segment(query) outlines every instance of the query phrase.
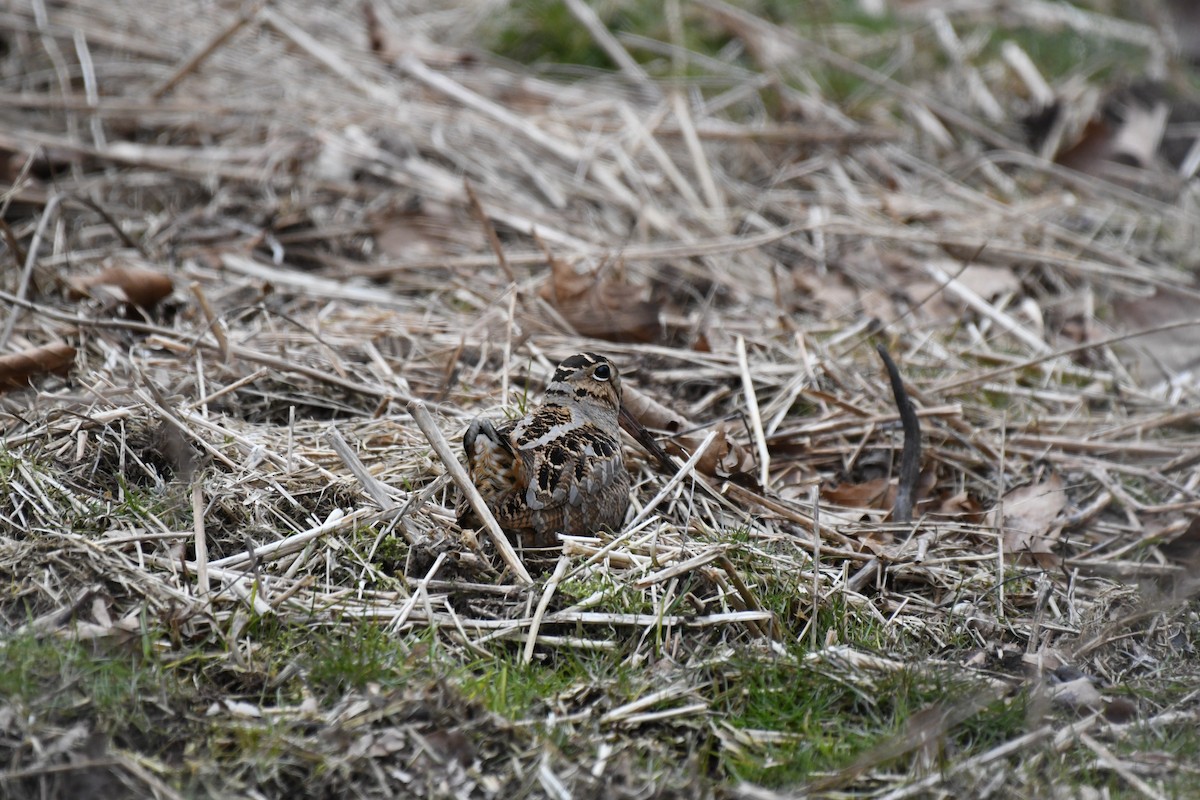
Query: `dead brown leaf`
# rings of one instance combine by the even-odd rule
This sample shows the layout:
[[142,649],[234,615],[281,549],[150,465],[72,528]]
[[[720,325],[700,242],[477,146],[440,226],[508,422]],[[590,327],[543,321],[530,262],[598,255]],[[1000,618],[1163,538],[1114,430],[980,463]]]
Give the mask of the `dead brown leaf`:
[[934,499],[927,512],[936,516],[952,518],[961,521],[976,524],[982,519],[982,505],[965,491],[956,494]]
[[560,259],[550,256],[551,276],[539,289],[539,295],[554,307],[573,328],[582,335],[622,342],[651,342],[659,339],[662,329],[657,305],[644,299],[646,291],[615,277],[594,272],[580,273]]
[[1052,552],[1057,541],[1063,524],[1059,518],[1068,501],[1061,476],[1052,474],[1040,483],[1030,484],[1010,491],[988,515],[988,524],[1000,530],[1006,555],[1011,554],[1017,559],[1029,561],[1043,568],[1049,568],[1058,564],[1061,559]]
[[[1200,327],[1193,326],[1166,331],[1153,332],[1114,346],[1114,350],[1134,376],[1142,380],[1170,380],[1180,373],[1200,367]],[[1113,302],[1114,319],[1119,330],[1129,331],[1148,328],[1195,317],[1195,299],[1159,286],[1151,295],[1144,297],[1117,297]]]
[[[821,493],[822,499],[836,505],[859,509],[892,510],[898,490],[897,481],[882,477],[858,483],[842,483],[837,486],[823,489]],[[858,537],[860,543],[877,555],[882,554],[894,541],[894,534],[887,529],[869,530]]]
[[473,251],[487,246],[487,240],[478,225],[468,224],[458,211],[439,201],[423,198],[412,200],[401,207],[388,209],[370,219],[375,245],[379,253],[389,259],[408,261],[434,260],[465,250]]
[[[823,500],[831,503],[849,508],[884,510],[890,513],[894,509],[898,488],[898,482],[896,478],[879,477],[856,483],[843,483],[822,489],[821,494]],[[940,513],[943,506],[932,496],[937,482],[937,470],[933,467],[925,467],[920,473],[914,492],[914,499],[920,514]]]
[[0,356],[0,390],[27,387],[31,378],[36,375],[48,373],[65,373],[76,356],[75,348],[63,342],[56,342],[9,355]]
[[859,292],[840,275],[832,274],[821,276],[796,269],[793,274],[793,281],[799,307],[807,309],[815,306],[815,310],[823,320],[841,318],[853,315],[859,307]]
[[173,283],[170,277],[156,271],[134,267],[110,266],[93,275],[70,277],[67,282],[67,298],[77,300],[86,297],[111,300],[119,304],[130,305],[149,310],[173,292]]
[[[748,452],[729,436],[728,428],[724,423],[717,427],[717,437],[702,458],[697,463],[697,469],[706,474],[723,478],[752,471],[754,467],[754,461]],[[702,439],[698,436],[685,436],[678,439],[691,449],[698,447]]]
[[1094,171],[1111,153],[1111,144],[1115,135],[1111,123],[1102,119],[1093,119],[1086,124],[1078,139],[1056,156],[1055,160],[1062,165],[1084,172]]
[[1119,724],[1131,722],[1137,715],[1137,706],[1131,699],[1123,697],[1115,697],[1111,698],[1104,698],[1104,716],[1108,721]]
[[823,499],[828,502],[851,508],[875,509],[886,510],[891,508],[896,494],[896,485],[887,478],[877,478],[860,483],[843,483],[834,487],[823,489],[821,493]]

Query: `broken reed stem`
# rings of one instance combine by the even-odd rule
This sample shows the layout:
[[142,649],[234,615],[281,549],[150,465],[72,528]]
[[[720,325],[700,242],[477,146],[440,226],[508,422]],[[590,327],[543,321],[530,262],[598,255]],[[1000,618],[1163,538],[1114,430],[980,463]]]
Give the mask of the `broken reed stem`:
[[513,548],[481,495],[454,454],[423,401],[415,399],[408,404],[407,409],[456,484],[493,539],[500,557],[521,583],[532,584],[533,580]]
[[333,74],[368,98],[383,104],[384,109],[393,107],[395,98],[378,85],[369,81],[353,67],[333,49],[324,45],[309,33],[274,8],[264,7],[260,17],[261,21]]
[[[0,210],[0,232],[3,233],[4,241],[13,257],[16,264],[19,268],[23,264],[27,256],[17,239],[16,235],[9,224],[3,218],[4,211]],[[4,204],[0,204],[0,209],[2,208]]]
[[874,579],[882,564],[881,560],[877,557],[872,557],[844,583],[844,591],[858,593],[872,580]]
[[[947,781],[964,772],[968,772],[1022,750],[1054,735],[1054,726],[1046,725],[1014,739],[1009,740],[982,754],[953,764],[948,770],[940,770],[935,774],[927,776],[915,782],[904,785],[899,788],[881,796],[878,800],[898,800],[923,794],[932,787]],[[827,791],[826,786],[830,781],[817,781],[808,787],[813,793]],[[1075,726],[1068,726],[1068,731]],[[850,782],[843,780],[842,784]]]
[[1047,354],[1052,350],[1040,337],[1032,333],[1010,316],[1000,311],[962,283],[933,263],[927,262],[923,266],[928,275],[933,279],[944,286],[946,290],[971,308],[994,322],[1012,336],[1038,354]]
[[513,333],[515,324],[516,298],[518,293],[517,284],[513,283],[509,294],[508,311],[506,318],[505,334],[503,354],[503,360],[504,367],[501,372],[501,398],[504,403],[509,403],[510,379],[509,365],[511,360]]
[[239,553],[211,562],[209,567],[232,568],[237,567],[252,561],[258,562],[274,560],[302,549],[310,542],[334,531],[349,527],[366,517],[377,512],[372,509],[359,509],[348,514],[336,507],[320,525],[292,535],[282,540],[258,547],[250,551]]
[[[747,610],[754,611],[763,611],[754,595],[738,573],[735,567],[726,555],[721,555],[717,560],[717,564],[721,567],[746,606]],[[757,625],[753,626],[764,636],[768,638],[781,638],[782,632],[773,612],[765,626]]]
[[423,578],[419,580],[397,616],[390,622],[388,628],[390,632],[397,632],[405,625],[416,604],[419,600],[428,598],[428,590],[430,582],[444,563],[447,553],[441,551]]
[[237,390],[262,378],[271,372],[266,368],[260,368],[254,372],[239,379],[197,400],[187,403],[184,408],[190,410],[204,407],[223,396]]
[[644,69],[629,54],[608,29],[595,11],[582,0],[565,0],[565,5],[569,11],[626,76],[643,87],[653,87],[652,81]]
[[820,497],[818,485],[813,485],[810,490],[810,498],[812,510],[813,555],[812,600],[812,610],[809,624],[810,628],[810,643],[812,651],[816,651],[819,645],[817,623],[820,604],[820,572],[821,550],[820,515]]
[[217,343],[218,349],[224,362],[228,363],[230,352],[229,344],[223,324],[209,302],[199,282],[194,281],[189,285],[189,289],[195,298],[202,312]]
[[760,486],[765,492],[768,486],[770,458],[756,394],[750,372],[745,342],[743,336],[738,336],[736,340],[736,353],[752,431],[758,454],[760,466]]
[[515,284],[517,279],[505,255],[502,244],[497,233],[494,225],[484,209],[469,179],[464,177],[463,184],[471,212],[483,229],[492,250],[500,267],[508,279],[510,283]]
[[206,596],[211,592],[210,579],[208,571],[208,549],[204,515],[205,510],[203,488],[203,482],[198,473],[192,484],[192,504],[195,541],[195,567],[199,595]]
[[153,409],[163,422],[175,428],[186,437],[190,438],[216,460],[223,464],[232,472],[236,472],[239,468],[235,462],[202,437],[181,419],[159,402],[158,393],[151,384],[147,384],[147,389],[137,389],[134,394],[143,401],[147,408]]
[[1078,739],[1090,749],[1105,766],[1111,769],[1140,793],[1151,800],[1166,800],[1164,795],[1134,773],[1127,764],[1104,745],[1085,732],[1081,732]]
[[721,544],[712,547],[697,555],[683,561],[678,562],[657,572],[645,576],[632,584],[633,588],[643,590],[651,586],[694,571],[719,558],[727,551],[729,545]]
[[700,183],[700,187],[709,211],[720,217],[725,217],[721,193],[718,188],[691,116],[687,98],[681,91],[675,90],[671,96],[671,105]]
[[531,663],[538,637],[538,633],[549,604],[570,563],[570,559],[565,555],[560,555],[554,571],[547,583],[540,598],[528,631],[522,658],[522,662],[526,664]]
[[656,495],[635,517],[626,527],[626,531],[635,528],[650,515],[653,511],[666,497],[694,468],[696,464],[711,445],[719,432],[712,430],[706,437],[688,460],[681,466],[679,470]]
[[536,125],[531,117],[517,114],[505,107],[486,98],[456,81],[430,68],[414,55],[406,53],[393,63],[397,68],[431,89],[470,109],[483,115],[547,150],[563,160],[572,163],[586,157],[579,148],[547,133]]
[[693,691],[686,683],[676,683],[613,709],[602,716],[599,721],[604,724],[618,721],[632,713]]
[[[860,755],[848,766],[837,772],[813,781],[806,786],[805,796],[822,794],[848,784],[870,770],[921,748],[932,742],[943,741],[956,727],[977,714],[1008,691],[1008,686],[980,689],[968,695],[965,699],[953,704],[932,704],[912,715],[910,721],[920,720],[920,724],[889,737]],[[895,792],[886,796],[906,797],[903,786],[899,794]],[[935,779],[944,780],[948,775],[940,771]],[[960,763],[950,773],[957,772]]]
[[[771,612],[741,610],[714,613],[699,617],[689,614],[620,613],[559,611],[547,614],[542,624],[615,626],[635,628],[650,628],[656,626],[701,629],[736,624],[748,624],[755,621],[765,622],[771,619]],[[493,631],[501,633],[496,638],[502,638],[529,624],[529,620],[460,618],[459,623],[464,630]],[[369,607],[342,607],[345,613],[378,620],[394,620],[400,612],[393,608],[378,605]],[[446,625],[454,623],[451,613],[426,612],[422,615],[412,614],[406,624],[410,626]],[[475,644],[482,644],[485,639],[478,639]]]
[[[103,329],[126,330],[145,334],[153,339],[149,343],[177,352],[188,352],[195,347],[217,349],[215,345],[200,339],[186,343],[179,340],[180,333],[171,329],[137,321],[111,318],[98,320],[86,318],[80,314],[66,313],[45,305],[36,303],[7,292],[0,291],[0,301],[38,314],[50,319],[69,323],[87,329]],[[267,354],[241,345],[231,345],[230,351],[235,357],[261,364],[283,372],[293,372],[315,380],[369,396],[388,400],[397,399],[410,400],[406,394],[341,377],[331,372]]]
[[[886,367],[904,431],[904,437],[897,494],[892,513],[895,522],[907,523],[911,521],[917,483],[920,473],[920,426],[916,412],[904,386],[898,369],[884,345],[880,343],[876,348]],[[846,591],[858,593],[878,576],[884,563],[877,557],[873,557],[847,580],[844,587]]]
[[338,456],[359,482],[370,497],[384,511],[397,507],[389,495],[387,486],[372,476],[367,468],[337,429],[331,427],[325,437]]

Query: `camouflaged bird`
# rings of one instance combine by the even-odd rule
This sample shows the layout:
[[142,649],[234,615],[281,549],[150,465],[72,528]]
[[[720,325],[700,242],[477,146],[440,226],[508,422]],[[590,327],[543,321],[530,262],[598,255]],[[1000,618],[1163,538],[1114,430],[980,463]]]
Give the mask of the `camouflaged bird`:
[[542,548],[557,545],[556,534],[588,535],[602,528],[617,529],[622,525],[629,502],[630,477],[623,462],[620,437],[621,383],[616,366],[606,358],[593,353],[579,353],[560,362],[544,394],[541,404],[525,417],[496,426],[484,418],[475,418],[463,438],[470,477],[502,528],[524,546]]

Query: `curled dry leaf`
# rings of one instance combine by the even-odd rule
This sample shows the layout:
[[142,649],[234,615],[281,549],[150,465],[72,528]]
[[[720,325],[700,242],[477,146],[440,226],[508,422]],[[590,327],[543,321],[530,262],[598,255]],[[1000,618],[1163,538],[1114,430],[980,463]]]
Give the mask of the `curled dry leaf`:
[[86,297],[110,297],[121,303],[150,310],[173,291],[173,282],[168,276],[156,271],[133,267],[111,266],[94,275],[73,277],[68,280],[67,297],[76,300]]
[[475,252],[488,246],[487,238],[478,225],[465,225],[458,210],[443,202],[430,198],[414,197],[400,207],[390,207],[371,218],[370,223],[378,253],[389,260],[404,261],[434,260],[465,251]]
[[62,342],[56,342],[18,353],[0,356],[0,390],[27,387],[31,377],[40,374],[65,372],[74,359],[76,351],[74,347]]
[[[623,388],[623,409],[645,427],[665,431],[673,436],[663,445],[668,453],[686,458],[699,447],[708,434],[708,428],[701,428],[691,421],[629,386]],[[725,478],[754,469],[753,457],[742,446],[729,436],[726,425],[717,426],[717,436],[696,466],[699,471],[712,477]]]
[[[717,477],[724,478],[753,471],[756,467],[753,458],[743,447],[731,438],[728,432],[728,426],[723,423],[717,427],[717,437],[709,449],[697,464],[697,468],[703,473]],[[693,434],[680,437],[679,441],[683,442],[691,451],[703,441],[703,437]]]
[[794,293],[798,308],[818,314],[822,320],[835,319],[854,316],[859,307],[859,291],[842,276],[834,274],[823,276],[808,273],[802,270],[797,270],[793,273]]
[[539,289],[539,295],[555,308],[578,333],[587,336],[625,342],[651,342],[659,339],[662,328],[657,304],[644,300],[644,290],[617,278],[592,272],[578,273],[568,263],[550,256],[551,276]]
[[1051,568],[1061,561],[1053,552],[1053,546],[1058,540],[1064,522],[1059,518],[1067,503],[1067,496],[1060,476],[1053,474],[1044,481],[1015,489],[1006,494],[1001,503],[988,514],[988,524],[1000,530],[1006,555],[1011,554],[1019,560],[1031,561],[1039,567]]
[[964,491],[952,495],[935,497],[929,509],[929,513],[940,517],[953,519],[978,525],[982,517],[982,508],[977,500]]
[[[845,482],[832,486],[822,488],[821,496],[824,501],[849,508],[884,510],[890,512],[894,509],[898,487],[897,478],[880,477],[857,483]],[[932,497],[937,481],[936,468],[926,467],[921,472],[914,491],[914,500],[920,514],[940,513],[942,507],[937,498]]]
[[[1142,381],[1167,380],[1180,373],[1200,367],[1200,327],[1183,327],[1177,329],[1152,332],[1128,342],[1117,343],[1113,348],[1117,355],[1135,377]],[[1162,287],[1143,297],[1118,297],[1113,299],[1112,308],[1118,330],[1128,331],[1154,327],[1195,317],[1195,299],[1188,294]]]
[[836,486],[822,489],[822,500],[838,505],[852,508],[875,509],[891,509],[896,492],[896,485],[887,478],[878,478],[859,483],[842,483]]

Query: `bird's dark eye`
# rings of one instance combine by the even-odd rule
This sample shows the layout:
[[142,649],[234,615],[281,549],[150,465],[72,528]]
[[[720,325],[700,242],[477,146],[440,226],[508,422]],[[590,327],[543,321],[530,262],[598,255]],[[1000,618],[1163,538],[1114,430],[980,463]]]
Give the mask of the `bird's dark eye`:
[[599,381],[608,381],[611,377],[611,370],[609,366],[605,364],[601,364],[596,366],[592,373],[594,378]]

